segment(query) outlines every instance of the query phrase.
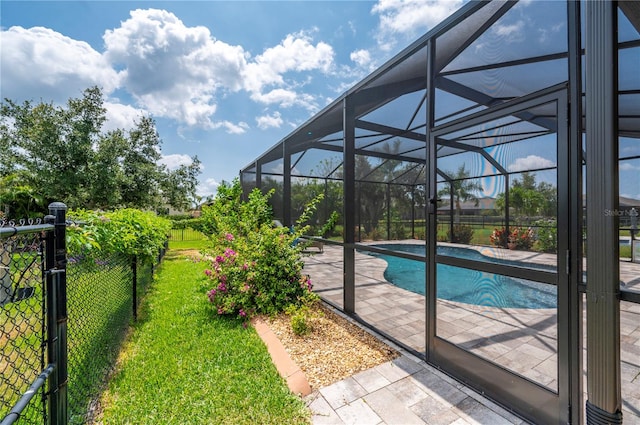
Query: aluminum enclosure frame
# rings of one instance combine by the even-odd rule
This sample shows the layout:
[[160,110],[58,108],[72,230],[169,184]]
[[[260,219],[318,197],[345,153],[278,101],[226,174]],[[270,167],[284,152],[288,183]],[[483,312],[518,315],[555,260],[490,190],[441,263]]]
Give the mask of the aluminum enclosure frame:
[[[285,227],[293,224],[291,198],[293,178],[314,178],[326,181],[341,181],[343,190],[343,302],[342,309],[357,319],[355,283],[355,249],[366,247],[358,244],[358,185],[375,179],[369,175],[357,176],[356,156],[366,156],[381,161],[401,161],[415,164],[418,176],[424,180],[402,181],[403,175],[385,183],[388,191],[392,185],[424,186],[430,201],[423,206],[425,217],[436,216],[438,177],[450,183],[456,178],[431,167],[444,152],[436,150],[431,138],[442,128],[472,120],[476,111],[488,117],[515,102],[561,92],[565,103],[559,116],[566,117],[566,148],[558,158],[567,174],[558,178],[566,197],[557,201],[565,220],[561,228],[563,244],[559,247],[557,275],[563,275],[569,289],[560,301],[559,320],[567,324],[567,339],[558,342],[561,355],[559,364],[570,369],[562,385],[565,392],[553,414],[536,415],[525,401],[502,396],[482,384],[482,370],[475,376],[462,376],[455,368],[444,369],[472,387],[485,391],[500,404],[529,420],[539,421],[552,417],[567,423],[582,423],[585,410],[582,383],[582,327],[583,293],[587,293],[587,423],[599,423],[596,413],[620,420],[620,299],[640,303],[638,292],[620,291],[617,263],[617,216],[603,216],[603,209],[618,210],[618,154],[616,142],[621,135],[640,140],[640,115],[636,112],[618,113],[617,56],[618,49],[634,49],[640,46],[639,40],[621,43],[615,39],[618,7],[640,33],[640,7],[631,2],[566,2],[567,51],[460,70],[445,69],[448,64],[519,3],[495,0],[470,2],[401,52],[241,170],[241,181],[245,190],[260,187],[271,177],[282,178],[282,217]],[[566,81],[520,96],[508,98],[493,97],[455,80],[461,72],[479,72],[555,60],[566,61]],[[413,115],[424,113],[424,124],[396,127],[367,119],[368,115],[402,96],[423,93],[424,111],[416,108]],[[333,153],[343,161],[323,176],[291,172],[305,155],[314,150]],[[437,89],[475,103],[468,112],[448,120],[435,116]],[[474,264],[477,270],[554,284],[555,275],[543,271],[527,270],[517,273],[503,266],[492,264]],[[451,155],[464,151],[478,153],[504,178],[507,189],[513,172],[487,155],[485,149],[458,142],[441,142],[450,149]],[[427,218],[425,231],[427,236],[427,285],[435,283],[436,220]],[[440,367],[439,358],[429,358],[435,339],[435,297],[426,299],[426,346],[424,358]],[[378,147],[395,138],[424,142],[424,148],[389,153]],[[586,203],[588,246],[586,285],[583,281],[582,240],[583,218],[583,194],[590,201]],[[550,124],[544,116],[521,116],[522,121],[544,128]],[[457,266],[470,266],[463,259],[441,258],[442,262]],[[281,175],[267,169],[266,164],[282,163],[284,171]],[[506,221],[509,227],[509,189],[505,191],[507,200]],[[474,361],[461,351],[459,361]],[[586,188],[583,188],[583,167],[586,171]],[[374,142],[362,144],[366,137],[371,137]],[[588,23],[583,33],[581,19]],[[450,203],[450,219],[454,203]]]

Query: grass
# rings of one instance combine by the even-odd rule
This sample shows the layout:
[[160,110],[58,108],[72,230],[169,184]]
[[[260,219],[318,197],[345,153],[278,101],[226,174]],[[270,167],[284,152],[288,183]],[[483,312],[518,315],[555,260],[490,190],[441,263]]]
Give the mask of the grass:
[[631,246],[621,246],[619,249],[619,257],[624,258],[631,258],[632,256],[632,251]]
[[[483,228],[478,226],[472,226],[474,231],[473,236],[470,242],[471,244],[482,245],[490,245],[490,236],[495,228],[487,226]],[[447,233],[448,227],[443,226],[439,226],[437,236],[438,240],[448,241],[448,235]]]
[[169,240],[169,250],[200,250],[209,247],[209,243],[208,239],[199,239],[201,240],[183,241],[177,241]]
[[[134,424],[178,423],[183,424],[290,424],[309,423],[309,414],[302,401],[290,392],[271,361],[268,351],[252,327],[244,328],[241,322],[219,317],[213,311],[206,299],[207,282],[203,278],[204,264],[194,263],[175,251],[170,249],[144,302],[139,322],[135,326],[121,354],[117,369],[102,400],[103,413],[100,419],[103,423]],[[196,249],[193,243],[182,248]]]

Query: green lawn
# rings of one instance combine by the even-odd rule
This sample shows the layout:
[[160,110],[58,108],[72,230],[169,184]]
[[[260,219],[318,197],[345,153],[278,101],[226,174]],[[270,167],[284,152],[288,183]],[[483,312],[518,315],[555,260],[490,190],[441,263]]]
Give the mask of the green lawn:
[[181,250],[185,249],[196,250],[200,250],[208,247],[210,244],[208,239],[200,239],[202,240],[184,241],[175,241],[169,240],[169,250]]
[[290,392],[272,363],[266,348],[252,327],[244,328],[240,322],[217,317],[208,303],[206,296],[207,282],[202,278],[205,265],[196,263],[170,249],[143,304],[140,318],[123,349],[117,369],[102,400],[103,414],[101,421],[106,424],[149,424],[168,423],[191,424],[291,424],[309,423],[309,414],[302,400]]

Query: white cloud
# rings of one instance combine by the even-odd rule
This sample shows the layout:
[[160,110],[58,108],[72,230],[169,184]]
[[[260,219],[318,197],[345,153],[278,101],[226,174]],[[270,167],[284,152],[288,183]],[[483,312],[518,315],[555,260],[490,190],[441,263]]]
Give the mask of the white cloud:
[[215,94],[219,90],[237,91],[242,88],[241,71],[246,65],[243,47],[230,45],[214,39],[206,27],[188,27],[172,13],[154,9],[130,11],[130,18],[121,23],[120,27],[106,31],[103,37],[106,49],[105,55],[115,67],[123,69],[123,87],[134,96],[139,103],[154,115],[175,119],[188,125],[209,128],[215,127],[211,118],[216,112]]
[[142,109],[120,103],[116,103],[108,101],[104,101],[104,106],[106,110],[106,121],[103,126],[103,130],[108,131],[117,129],[132,130],[141,117],[148,115],[148,113]]
[[555,40],[554,34],[564,30],[564,26],[565,26],[564,22],[560,22],[559,24],[553,25],[549,28],[538,28],[539,37],[538,38],[539,42],[543,44]]
[[205,197],[214,195],[217,193],[217,189],[220,184],[213,178],[209,178],[199,182],[196,192],[198,196]]
[[32,100],[59,103],[65,103],[69,97],[79,97],[86,88],[95,85],[101,87],[108,94],[118,86],[120,76],[108,63],[106,59],[86,42],[74,40],[48,28],[38,27],[27,29],[17,26],[0,31],[2,42],[0,65],[2,72],[2,96],[16,100],[31,99],[33,93],[38,93],[40,98]]
[[236,124],[228,121],[221,121],[214,124],[213,128],[222,128],[226,129],[226,132],[230,134],[243,134],[246,130],[250,128],[248,124],[244,122],[240,122]]
[[[247,123],[217,120],[218,103],[230,93],[246,91],[255,103],[285,107],[301,107],[313,113],[321,106],[315,94],[304,92],[317,72],[331,75],[335,73],[334,50],[328,43],[312,40],[314,31],[288,34],[276,45],[265,49],[254,57],[241,46],[228,44],[215,38],[204,26],[187,26],[173,13],[156,9],[130,11],[130,17],[103,34],[104,52],[95,51],[87,42],[74,40],[50,29],[39,27],[28,29],[14,27],[2,32],[2,96],[21,100],[37,92],[42,100],[64,103],[71,97],[79,97],[85,88],[94,85],[102,87],[106,96],[107,121],[104,129],[131,128],[135,120],[144,115],[175,120],[179,127],[222,129],[231,134],[242,134],[250,127]],[[117,99],[109,99],[109,95],[117,91],[131,95],[134,103],[127,105]],[[271,125],[264,118],[259,116],[259,125]],[[357,58],[362,64],[365,59],[362,52]]]
[[170,170],[174,170],[178,168],[183,165],[189,166],[193,162],[191,156],[184,154],[171,154],[169,155],[163,155],[159,162],[161,164],[165,165]]
[[379,15],[379,29],[376,36],[379,46],[385,50],[390,50],[396,43],[396,35],[401,35],[412,38],[419,34],[427,31],[449,16],[463,4],[463,0],[379,0],[371,12]]
[[619,170],[622,171],[640,171],[640,166],[636,166],[629,162],[620,162],[619,166]]
[[301,102],[296,102],[294,97],[302,95],[293,90],[297,84],[285,81],[285,74],[293,72],[300,72],[319,71],[328,74],[334,65],[334,52],[331,46],[323,42],[313,45],[310,35],[302,33],[288,35],[276,46],[267,49],[247,64],[243,72],[244,82],[244,88],[251,93],[252,99],[259,102],[269,104],[276,103],[282,106],[290,106],[296,104],[303,106],[308,104],[308,99]]
[[260,65],[267,65],[269,69],[279,73],[283,73],[289,71],[306,71],[318,69],[327,72],[330,68],[333,62],[334,53],[332,47],[324,42],[320,42],[314,46],[311,37],[302,32],[297,34],[288,34],[280,44],[274,47],[266,49],[263,54],[256,57],[255,62]]
[[[501,43],[508,44],[526,42],[526,24],[524,20],[518,20],[511,23],[502,23],[498,22],[491,27],[491,30],[495,36],[499,38]],[[478,45],[476,49],[482,48],[485,46]]]
[[506,25],[502,25],[497,23],[492,26],[492,30],[498,35],[502,37],[513,37],[517,35],[521,34],[524,27],[524,21],[520,20],[512,24]]
[[365,49],[362,49],[354,51],[350,54],[350,59],[354,62],[359,66],[365,68],[371,66],[371,56],[369,51]]
[[277,111],[270,115],[264,115],[256,118],[258,128],[262,129],[266,129],[271,127],[280,128],[283,123],[280,112]]
[[254,58],[240,46],[233,46],[215,39],[206,27],[188,27],[172,13],[163,10],[150,9],[131,11],[131,17],[115,29],[106,31],[104,38],[106,49],[105,55],[118,69],[122,69],[123,87],[132,94],[140,104],[154,115],[175,119],[189,126],[197,126],[210,129],[225,128],[231,133],[241,133],[249,126],[225,122],[216,122],[213,117],[217,110],[218,98],[226,93],[247,90],[251,95],[251,99],[259,103],[276,104],[286,107],[296,105],[315,111],[318,107],[312,96],[299,92],[301,83],[284,78],[290,73],[329,72],[333,66],[334,52],[331,46],[323,42],[313,43],[312,37],[307,33],[288,34],[278,45],[266,49]]
[[311,94],[299,93],[293,90],[278,88],[265,93],[254,93],[251,95],[251,99],[257,102],[267,104],[267,105],[276,104],[282,107],[300,106],[312,112],[317,111],[318,109],[318,105],[316,99]]
[[509,171],[515,172],[519,171],[523,171],[542,168],[554,167],[556,164],[552,161],[548,159],[535,155],[529,155],[526,157],[521,157],[516,159],[512,164],[507,167]]
[[350,21],[352,20],[348,21],[348,25],[350,30],[351,30],[352,35],[354,35],[355,36],[357,32],[356,24],[352,21]]

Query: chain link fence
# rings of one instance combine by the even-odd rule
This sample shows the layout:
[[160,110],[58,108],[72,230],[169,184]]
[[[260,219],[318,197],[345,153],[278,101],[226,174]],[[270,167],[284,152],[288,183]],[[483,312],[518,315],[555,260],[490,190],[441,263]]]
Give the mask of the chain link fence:
[[130,260],[125,256],[113,255],[105,258],[78,260],[71,258],[67,271],[68,317],[69,417],[69,424],[80,424],[89,421],[95,413],[95,400],[103,389],[105,381],[112,369],[125,334],[132,317],[132,272]]
[[163,251],[156,259],[144,261],[138,259],[116,254],[95,259],[70,260],[67,275],[67,279],[69,323],[68,327],[69,399],[69,424],[92,423],[97,413],[98,399],[114,369],[119,351],[132,321],[137,319],[137,312],[140,301],[152,282],[154,269],[164,256]]
[[[0,325],[1,329],[0,340],[0,418],[4,418],[27,391],[45,367],[45,308],[44,261],[43,250],[44,242],[39,232],[13,236],[0,240]],[[45,419],[45,391],[41,388],[34,399],[21,414],[21,424],[41,424]]]
[[63,211],[61,224],[33,226],[0,226],[0,419],[2,425],[15,423],[26,424],[76,424],[91,423],[96,415],[97,401],[115,365],[119,351],[132,321],[136,319],[138,304],[153,280],[154,270],[163,258],[167,245],[155,258],[145,261],[118,254],[87,257],[66,257],[64,222]]

